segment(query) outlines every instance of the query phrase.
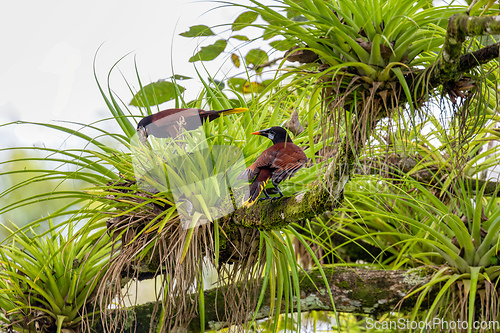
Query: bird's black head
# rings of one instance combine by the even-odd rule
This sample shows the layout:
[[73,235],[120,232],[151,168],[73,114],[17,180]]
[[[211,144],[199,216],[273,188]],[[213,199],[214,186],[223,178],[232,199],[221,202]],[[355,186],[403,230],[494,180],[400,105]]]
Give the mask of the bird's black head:
[[287,132],[284,128],[277,126],[275,126],[270,128],[259,131],[253,133],[251,134],[264,136],[266,137],[273,141],[273,145],[274,144],[282,142],[288,142],[292,143],[292,141]]
[[140,120],[140,121],[137,126],[137,130],[138,129],[142,128],[146,130],[148,125],[150,125],[153,121],[153,115],[149,115]]

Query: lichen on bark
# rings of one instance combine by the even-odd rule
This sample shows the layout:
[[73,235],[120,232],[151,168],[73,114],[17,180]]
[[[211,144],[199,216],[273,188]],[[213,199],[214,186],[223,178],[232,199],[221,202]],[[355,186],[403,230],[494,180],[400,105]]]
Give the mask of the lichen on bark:
[[[352,268],[325,266],[324,271],[330,287],[335,305],[335,309],[331,303],[322,276],[317,269],[299,273],[299,279],[301,283],[301,296],[300,300],[302,311],[322,310],[375,315],[392,311],[397,307],[400,312],[410,311],[417,296],[410,297],[400,304],[401,300],[409,291],[418,286],[424,281],[420,271],[397,271],[373,270],[362,268]],[[227,323],[220,320],[226,312],[230,315],[231,309],[224,298],[224,292],[215,288],[204,291],[205,307],[205,328],[220,329],[226,327]],[[157,318],[151,321],[151,316],[154,306],[153,302],[135,306],[135,317],[128,327],[143,328],[147,330],[151,322],[158,322]],[[255,319],[261,319],[269,316],[270,297],[269,290],[267,290],[260,310],[255,314]],[[200,332],[200,317],[194,317],[188,329],[191,332]],[[95,329],[97,333],[105,332],[99,324]],[[297,298],[295,300],[292,311],[297,311],[296,305]],[[237,298],[230,302],[238,302]],[[428,297],[433,297],[432,292]]]

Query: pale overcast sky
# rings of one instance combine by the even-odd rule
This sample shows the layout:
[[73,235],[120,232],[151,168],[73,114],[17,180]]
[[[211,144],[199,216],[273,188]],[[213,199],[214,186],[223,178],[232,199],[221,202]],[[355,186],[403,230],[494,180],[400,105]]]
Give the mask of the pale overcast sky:
[[[2,49],[0,56],[0,124],[17,120],[24,120],[44,122],[55,120],[66,120],[88,123],[109,115],[95,83],[92,70],[93,58],[98,48],[102,45],[97,57],[97,70],[100,80],[104,83],[109,69],[120,57],[132,52],[118,67],[124,76],[135,84],[135,75],[133,61],[135,54],[143,85],[172,75],[172,62],[176,74],[195,75],[193,67],[187,60],[197,48],[198,40],[185,38],[178,35],[193,25],[199,24],[214,25],[232,22],[243,9],[235,6],[211,11],[218,3],[206,1],[201,2],[177,0],[134,0],[91,0],[83,1],[61,0],[10,1],[3,6],[3,17],[0,22]],[[54,132],[30,126],[0,127],[0,148],[23,145],[52,145]],[[131,97],[117,70],[112,81],[112,87],[128,103]],[[198,88],[189,89],[189,85],[198,87],[187,81],[185,86],[194,94],[200,92]],[[220,62],[210,69],[211,73],[222,66]],[[231,64],[225,64],[227,70]]]

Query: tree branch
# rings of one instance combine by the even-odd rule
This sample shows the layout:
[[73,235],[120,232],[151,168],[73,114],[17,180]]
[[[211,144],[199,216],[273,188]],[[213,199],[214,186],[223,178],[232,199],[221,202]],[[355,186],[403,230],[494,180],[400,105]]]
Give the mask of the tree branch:
[[229,220],[237,226],[248,228],[257,228],[265,230],[278,229],[293,222],[302,221],[308,218],[313,218],[316,214],[320,214],[326,210],[330,210],[338,206],[340,200],[332,194],[320,183],[315,185],[305,193],[301,193],[293,197],[286,197],[276,200],[272,200],[260,201],[250,207],[242,207],[235,211],[232,215],[222,218],[222,222]]
[[[309,271],[307,275],[303,272],[299,273],[301,295],[300,302],[302,312],[320,310],[363,314],[378,315],[392,311],[396,308],[400,311],[407,311],[411,310],[418,295],[412,296],[402,302],[405,296],[413,289],[427,280],[427,272],[420,270],[401,271],[372,270],[365,268],[323,267],[332,293],[335,306],[335,310],[332,305],[322,277],[317,269]],[[205,306],[205,328],[215,330],[226,327],[228,323],[219,321],[226,315],[231,316],[232,306],[238,299],[225,300],[225,287],[218,289],[214,288],[204,291]],[[131,327],[124,327],[125,331],[129,328],[133,330],[139,326],[144,328],[149,327],[155,303],[149,303],[135,306],[136,315],[134,321],[130,322]],[[269,290],[267,290],[260,310],[255,315],[256,319],[268,318],[271,301]],[[190,326],[190,332],[200,332],[200,318],[198,313],[192,320]],[[96,327],[96,332],[103,332],[102,327]],[[297,312],[297,304],[294,304],[293,312]],[[97,322],[95,326],[101,326]],[[286,311],[283,306],[282,311]]]
[[[439,180],[448,176],[446,169],[431,168],[422,169],[409,174],[417,165],[418,162],[413,158],[409,157],[395,157],[386,162],[375,159],[364,161],[364,163],[356,166],[354,173],[359,175],[374,174],[380,174],[382,170],[387,170],[388,174],[402,175],[406,175],[420,182],[431,184],[439,189],[441,184],[440,184]],[[475,192],[480,191],[484,185],[485,187],[484,195],[487,196],[495,195],[500,197],[500,193],[498,193],[497,189],[500,183],[495,181],[471,178],[463,175],[462,180],[469,185],[471,190]]]
[[458,66],[457,71],[463,73],[468,71],[478,66],[486,63],[494,59],[498,59],[499,56],[500,42],[488,46],[473,52],[465,54],[460,57]]
[[[441,56],[434,67],[431,76],[431,82],[439,82],[456,81],[465,68],[467,68],[466,64],[472,65],[474,62],[468,57],[462,59],[462,46],[468,36],[477,36],[489,34],[496,34],[500,33],[500,16],[471,17],[464,13],[453,15],[450,19],[448,25],[442,52]],[[484,57],[482,64],[492,59],[490,52],[493,52],[492,48],[485,51],[486,55],[480,52],[471,54],[470,57],[479,56],[478,60]],[[460,65],[464,65],[464,69],[460,70]]]

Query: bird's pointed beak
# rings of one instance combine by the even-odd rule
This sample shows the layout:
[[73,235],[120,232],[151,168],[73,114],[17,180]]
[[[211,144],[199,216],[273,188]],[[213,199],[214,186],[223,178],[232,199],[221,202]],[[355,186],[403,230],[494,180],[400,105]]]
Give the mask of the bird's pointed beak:
[[265,129],[251,133],[253,135],[259,135],[267,137],[269,132],[268,133],[269,129]]

